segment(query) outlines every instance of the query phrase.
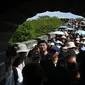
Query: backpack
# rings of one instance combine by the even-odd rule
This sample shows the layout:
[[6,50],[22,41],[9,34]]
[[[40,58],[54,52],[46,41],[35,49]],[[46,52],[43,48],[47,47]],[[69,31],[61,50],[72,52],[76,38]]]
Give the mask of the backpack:
[[18,73],[16,67],[12,66],[14,67],[12,67],[14,75],[15,85],[17,85],[18,81]]

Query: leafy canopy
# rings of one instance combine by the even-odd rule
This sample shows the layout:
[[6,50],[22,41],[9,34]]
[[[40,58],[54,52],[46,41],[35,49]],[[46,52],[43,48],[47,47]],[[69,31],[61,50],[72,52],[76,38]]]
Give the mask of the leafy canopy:
[[53,31],[54,29],[59,27],[61,25],[65,23],[58,18],[56,17],[42,16],[41,15],[38,19],[34,20],[25,21],[23,24],[19,25],[17,29],[11,38],[9,42],[9,43],[13,43],[27,41],[33,39],[34,39],[48,33],[49,32]]

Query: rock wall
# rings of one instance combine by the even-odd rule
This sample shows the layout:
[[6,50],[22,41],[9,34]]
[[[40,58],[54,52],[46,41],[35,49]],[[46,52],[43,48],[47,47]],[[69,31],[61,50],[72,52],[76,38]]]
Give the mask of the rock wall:
[[50,33],[47,34],[42,36],[35,39],[36,40],[31,40],[23,42],[22,43],[26,44],[29,50],[33,48],[35,45],[36,43],[37,45],[38,40],[43,40],[47,41],[51,38],[55,36],[56,35],[53,35]]
[[23,42],[22,43],[26,44],[29,50],[33,48],[35,45],[36,43],[37,45],[38,40],[41,40],[39,39],[48,41],[49,36],[48,35],[44,35],[40,37],[39,37],[34,40],[31,40]]

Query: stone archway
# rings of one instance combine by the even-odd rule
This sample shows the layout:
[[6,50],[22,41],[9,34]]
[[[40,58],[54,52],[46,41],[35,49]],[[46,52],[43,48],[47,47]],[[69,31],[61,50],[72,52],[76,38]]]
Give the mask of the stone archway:
[[[64,0],[64,1],[60,0],[56,2],[53,0],[52,1],[51,0],[49,1],[49,0],[45,1],[43,0],[43,1],[38,1],[38,0],[34,1],[34,0],[28,0],[28,1],[17,1],[17,0],[14,1],[11,1],[9,0],[9,1],[6,1],[5,0],[1,3],[0,4],[3,4],[3,7],[0,7],[1,10],[1,12],[0,12],[0,21],[2,22],[0,24],[1,24],[1,28],[0,28],[1,29],[0,32],[4,32],[4,34],[6,33],[6,35],[7,35],[9,36],[12,35],[12,34],[16,29],[19,24],[22,24],[28,17],[31,17],[40,12],[44,12],[44,11],[58,11],[59,10],[59,11],[63,11],[63,12],[71,12],[75,14],[79,14],[79,15],[85,16],[85,13],[83,9],[84,8],[84,3],[80,1],[80,0],[78,1],[78,0],[73,1],[73,0],[69,0],[69,1],[68,0]],[[9,37],[8,38],[6,38],[7,36],[3,35],[3,36],[5,36],[4,40],[1,39],[0,37],[0,39],[1,41],[4,41],[4,40],[7,42],[7,39],[9,39]],[[0,33],[3,34],[3,33]],[[3,22],[5,22],[3,23]],[[6,38],[6,40],[5,39]]]
[[[84,2],[80,0],[79,1],[77,0],[58,0],[56,3],[55,0],[48,0],[46,1],[42,0],[44,1],[39,0],[41,1],[35,0],[31,0],[25,1],[17,0],[11,1],[13,0],[3,0],[3,2],[0,2],[0,58],[1,56],[0,61],[1,59],[0,64],[1,66],[1,64],[4,60],[2,56],[3,56],[3,53],[8,43],[7,43],[11,36],[14,32],[16,30],[17,26],[21,24],[29,17],[31,17],[40,12],[49,11],[56,11],[60,10],[58,11],[68,12],[72,12],[72,13],[81,15],[85,17]],[[2,70],[4,69],[0,69],[0,71]],[[0,85],[2,85],[1,83]]]

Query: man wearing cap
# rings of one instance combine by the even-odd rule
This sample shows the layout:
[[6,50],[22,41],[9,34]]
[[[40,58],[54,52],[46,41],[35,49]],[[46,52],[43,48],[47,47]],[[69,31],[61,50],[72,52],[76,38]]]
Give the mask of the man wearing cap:
[[59,57],[60,51],[60,49],[56,46],[52,46],[50,50],[50,55],[51,59],[47,60],[44,61],[40,63],[42,66],[48,78],[47,83],[47,85],[58,85],[56,84],[60,85],[65,85],[63,84],[68,85],[69,85],[69,77],[66,70],[58,64]]

